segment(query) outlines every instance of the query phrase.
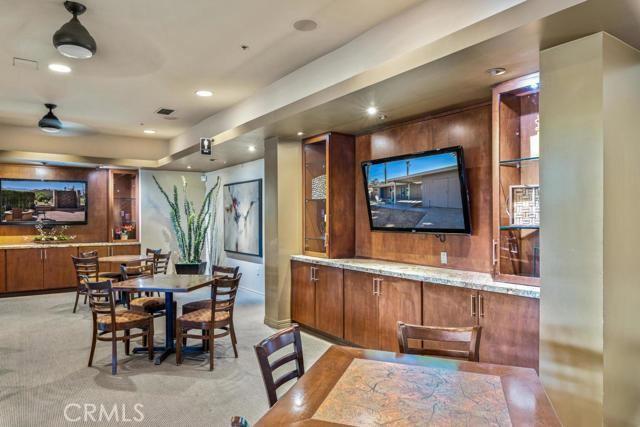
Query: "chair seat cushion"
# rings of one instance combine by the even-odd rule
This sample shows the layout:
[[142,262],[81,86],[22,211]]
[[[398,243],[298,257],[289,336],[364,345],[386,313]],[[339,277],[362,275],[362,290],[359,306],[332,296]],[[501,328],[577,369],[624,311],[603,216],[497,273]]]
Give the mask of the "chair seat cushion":
[[[206,324],[211,322],[211,316],[212,312],[210,308],[207,308],[198,310],[182,315],[179,319],[183,326],[196,325]],[[221,322],[229,319],[230,317],[229,312],[215,312],[215,322]]]
[[[210,310],[211,306],[211,299],[206,299],[208,300],[203,300],[195,301],[187,303],[182,306],[182,313],[185,314],[195,311],[200,310],[205,308]],[[225,302],[218,302],[217,307],[221,308],[229,304]]]
[[[116,330],[126,329],[148,324],[150,319],[154,319],[149,314],[142,312],[138,312],[126,310],[116,312],[115,318],[116,326]],[[112,331],[112,320],[110,315],[100,315],[96,317],[97,324],[99,329],[105,331]]]
[[165,309],[165,299],[158,297],[139,297],[141,298],[136,298],[130,301],[130,307],[133,311],[156,312]]

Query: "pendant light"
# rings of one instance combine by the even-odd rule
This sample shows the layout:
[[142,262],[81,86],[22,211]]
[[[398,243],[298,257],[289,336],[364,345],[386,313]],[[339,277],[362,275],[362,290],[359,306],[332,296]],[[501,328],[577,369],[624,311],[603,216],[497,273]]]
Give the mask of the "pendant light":
[[53,114],[52,110],[58,107],[54,104],[50,104],[48,103],[44,106],[49,109],[49,112],[42,117],[38,124],[38,125],[42,131],[50,133],[56,133],[60,131],[62,127],[62,124],[58,117]]
[[97,47],[95,41],[88,31],[80,22],[77,17],[85,12],[87,7],[82,4],[72,1],[65,1],[64,6],[73,16],[71,20],[64,24],[53,36],[53,43],[57,50],[64,56],[76,59],[85,59],[90,58],[96,53]]

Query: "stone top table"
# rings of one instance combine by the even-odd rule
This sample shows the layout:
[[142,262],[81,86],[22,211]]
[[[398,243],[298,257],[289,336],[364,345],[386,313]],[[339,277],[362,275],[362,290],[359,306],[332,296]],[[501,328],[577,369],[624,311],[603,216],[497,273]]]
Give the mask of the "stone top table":
[[460,270],[401,263],[374,259],[359,258],[339,259],[331,259],[301,255],[292,255],[292,260],[362,272],[389,276],[444,285],[515,295],[540,299],[540,287],[507,283],[494,281],[490,274]]
[[112,256],[98,257],[98,262],[123,264],[124,265],[134,263],[138,263],[146,261],[152,261],[154,258],[147,255],[114,255]]
[[561,426],[559,420],[536,374],[532,369],[402,354],[337,346],[332,346],[265,415],[255,426],[290,425],[311,426],[344,425],[437,426],[460,425],[489,426]]

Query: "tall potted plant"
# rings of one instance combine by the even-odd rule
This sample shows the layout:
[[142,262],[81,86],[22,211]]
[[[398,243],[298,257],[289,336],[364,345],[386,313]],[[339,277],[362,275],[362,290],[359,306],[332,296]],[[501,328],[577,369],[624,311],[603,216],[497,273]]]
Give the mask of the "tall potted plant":
[[[215,184],[206,194],[201,207],[197,212],[192,201],[188,201],[186,179],[182,176],[183,197],[182,210],[179,202],[177,185],[174,185],[171,198],[159,183],[155,176],[153,176],[154,181],[170,207],[170,217],[177,242],[180,259],[175,264],[176,274],[204,274],[207,265],[207,261],[202,261],[202,251],[204,247],[207,231],[213,219],[215,223],[215,208],[220,186],[220,178],[218,177]],[[212,199],[214,214],[211,212]],[[184,214],[185,221],[183,221],[182,214]],[[184,226],[186,222],[186,231]]]

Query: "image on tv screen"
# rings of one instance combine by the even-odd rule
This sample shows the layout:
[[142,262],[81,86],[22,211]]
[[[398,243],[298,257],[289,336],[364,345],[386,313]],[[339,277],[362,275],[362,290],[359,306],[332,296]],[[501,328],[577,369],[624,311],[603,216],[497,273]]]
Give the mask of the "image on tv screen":
[[461,173],[458,149],[441,153],[436,152],[365,164],[363,168],[367,185],[367,193],[371,224],[374,229],[398,229],[424,231],[446,230],[452,232],[469,232],[466,205],[467,201],[463,196],[467,191],[461,192]]
[[71,181],[48,181],[1,179],[0,184],[0,204],[2,208],[2,224],[30,224],[40,221],[55,224],[86,223],[86,207],[87,203],[85,182]]

